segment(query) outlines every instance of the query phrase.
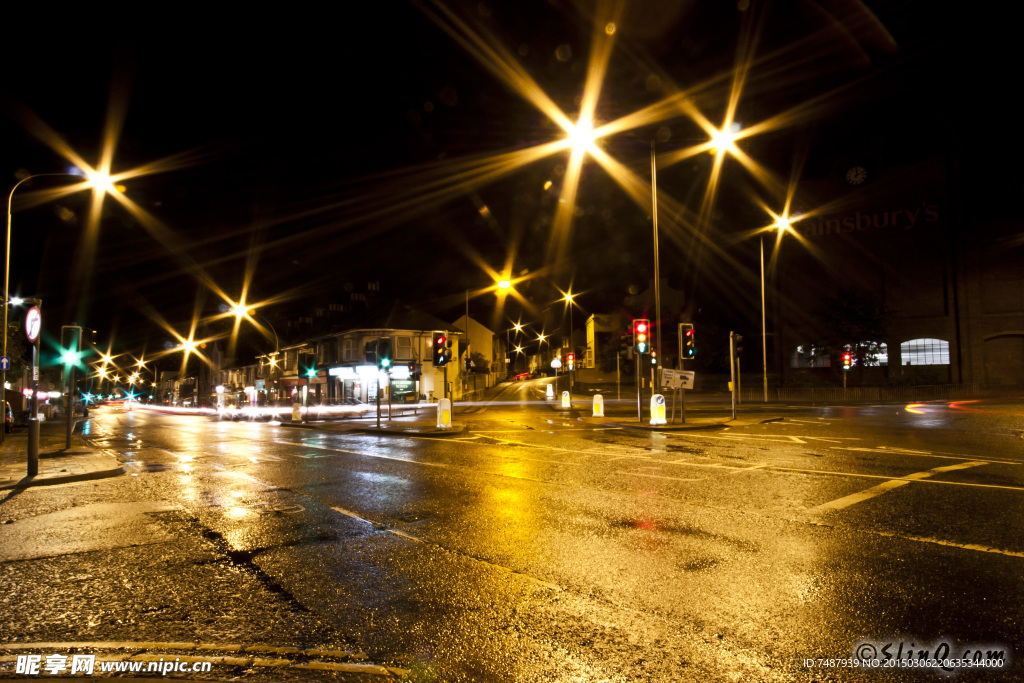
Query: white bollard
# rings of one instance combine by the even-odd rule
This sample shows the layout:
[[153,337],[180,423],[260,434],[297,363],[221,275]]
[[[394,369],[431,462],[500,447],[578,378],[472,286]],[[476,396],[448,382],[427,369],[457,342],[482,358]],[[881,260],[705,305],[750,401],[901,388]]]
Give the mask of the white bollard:
[[292,414],[292,421],[297,422],[301,421],[301,404],[297,403],[293,403]]
[[595,394],[593,398],[593,417],[604,417],[604,407],[603,396],[600,394]]
[[451,419],[451,399],[443,398],[438,401],[437,408],[437,429],[447,430],[452,428]]
[[546,385],[546,398],[550,400],[554,398],[554,392],[553,385],[550,383]]
[[569,391],[563,391],[562,395],[561,408],[571,408],[571,400]]
[[666,413],[664,396],[660,394],[655,394],[651,397],[650,406],[650,425],[667,425],[665,415]]

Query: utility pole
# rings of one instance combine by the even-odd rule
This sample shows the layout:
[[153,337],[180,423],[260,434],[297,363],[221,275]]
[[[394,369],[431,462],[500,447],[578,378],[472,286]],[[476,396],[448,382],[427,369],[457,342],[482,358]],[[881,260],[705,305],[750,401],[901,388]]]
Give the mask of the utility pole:
[[731,412],[732,419],[736,420],[736,368],[735,345],[734,341],[735,337],[735,333],[731,330],[729,334],[730,356],[730,366]]

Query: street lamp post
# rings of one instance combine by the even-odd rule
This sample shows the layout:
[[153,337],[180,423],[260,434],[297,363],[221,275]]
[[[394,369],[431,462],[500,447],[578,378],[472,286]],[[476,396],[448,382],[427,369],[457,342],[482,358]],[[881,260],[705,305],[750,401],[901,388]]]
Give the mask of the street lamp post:
[[[12,206],[14,193],[21,184],[34,178],[49,176],[71,176],[75,174],[65,173],[47,173],[30,175],[18,181],[12,188],[9,194],[7,210],[6,235],[5,263],[3,329],[2,356],[7,358],[8,315],[9,301],[9,289],[10,251],[12,224]],[[6,369],[0,369],[0,387],[3,387],[3,400],[6,401]],[[0,444],[5,438],[4,430],[0,430]]]
[[767,405],[768,399],[767,364],[766,345],[766,318],[765,295],[764,260],[764,241],[762,236],[760,242],[760,265],[761,287],[762,337],[763,367],[763,402]]
[[[34,178],[58,176],[81,177],[81,174],[62,172],[29,175],[18,181],[11,189],[8,199],[5,250],[5,274],[4,283],[2,343],[2,356],[7,358],[8,313],[9,301],[10,250],[12,227],[12,206],[14,193],[21,184]],[[109,178],[104,174],[92,174],[86,182],[86,186],[95,188],[102,187],[106,189],[109,185]],[[6,400],[6,369],[0,369],[0,384],[3,394],[3,400]],[[0,430],[0,444],[5,439],[4,430]]]
[[[569,329],[569,342],[570,352],[575,356],[576,353],[573,338],[573,333],[574,329],[573,324],[573,302],[574,296],[570,291],[563,296],[563,299],[567,302],[569,309],[569,316],[570,320]],[[570,396],[573,388],[573,381],[574,369],[568,371],[568,378]]]

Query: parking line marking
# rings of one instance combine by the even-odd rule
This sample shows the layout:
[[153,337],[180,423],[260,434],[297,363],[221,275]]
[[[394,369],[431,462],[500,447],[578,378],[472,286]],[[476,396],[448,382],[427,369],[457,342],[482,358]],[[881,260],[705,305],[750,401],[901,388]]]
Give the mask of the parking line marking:
[[925,480],[936,474],[990,464],[987,462],[976,461],[936,468],[928,471],[915,473],[899,478],[894,478],[866,490],[845,496],[808,509],[805,514],[816,514],[829,511],[842,509],[867,500],[915,481]]

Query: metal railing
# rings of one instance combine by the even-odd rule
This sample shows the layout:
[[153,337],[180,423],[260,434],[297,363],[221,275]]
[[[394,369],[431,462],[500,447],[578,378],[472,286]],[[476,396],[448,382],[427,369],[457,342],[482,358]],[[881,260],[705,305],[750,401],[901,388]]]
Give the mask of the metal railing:
[[[768,388],[768,402],[803,402],[818,403],[841,402],[873,402],[946,400],[969,399],[991,394],[979,383],[963,384],[878,387],[809,387]],[[742,403],[762,403],[764,398],[763,389],[759,387],[752,389],[744,389],[740,392]]]

